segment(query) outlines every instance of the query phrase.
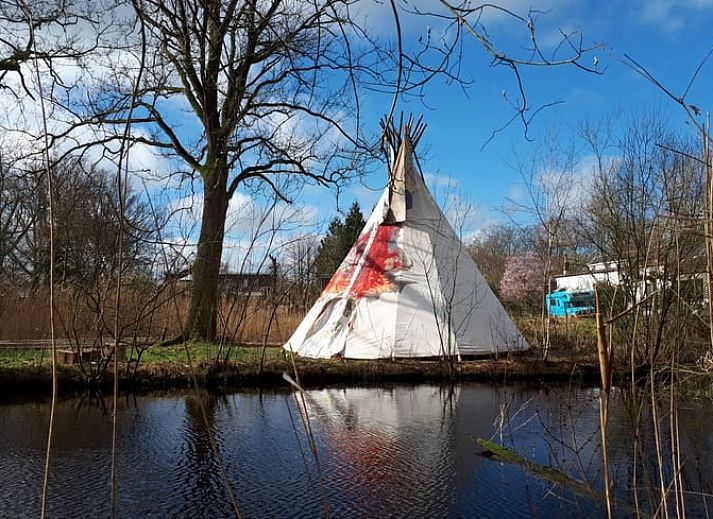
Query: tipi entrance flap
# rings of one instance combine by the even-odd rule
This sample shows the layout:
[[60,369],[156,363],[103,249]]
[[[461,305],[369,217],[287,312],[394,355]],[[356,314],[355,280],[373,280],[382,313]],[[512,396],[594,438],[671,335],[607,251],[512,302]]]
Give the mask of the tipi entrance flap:
[[440,288],[436,281],[439,276],[436,263],[433,258],[429,235],[422,230],[411,225],[404,225],[401,238],[399,242],[404,260],[409,267],[398,274],[397,281],[401,288],[399,295],[399,303],[395,311],[396,334],[397,338],[394,348],[393,357],[435,357],[443,354],[441,331],[438,326],[436,304],[440,297]]

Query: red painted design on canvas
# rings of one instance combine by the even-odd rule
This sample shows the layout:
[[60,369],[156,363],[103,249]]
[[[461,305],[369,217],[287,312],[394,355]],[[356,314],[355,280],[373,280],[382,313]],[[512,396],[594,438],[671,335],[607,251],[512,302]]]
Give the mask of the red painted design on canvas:
[[[352,297],[373,296],[396,289],[393,279],[394,272],[407,268],[398,249],[396,241],[400,227],[393,225],[382,225],[377,227],[375,236],[371,248],[348,296]],[[368,244],[371,233],[364,233],[359,238],[340,267],[334,275],[325,289],[326,293],[341,293],[347,289],[354,271]]]

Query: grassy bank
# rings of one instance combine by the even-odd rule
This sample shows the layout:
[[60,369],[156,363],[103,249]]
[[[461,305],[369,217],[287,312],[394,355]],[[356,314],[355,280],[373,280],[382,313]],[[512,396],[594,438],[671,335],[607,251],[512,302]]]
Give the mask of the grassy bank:
[[[592,360],[584,361],[559,356],[545,363],[534,352],[507,357],[469,360],[455,364],[452,368],[437,360],[357,361],[296,359],[295,364],[300,381],[305,386],[311,387],[334,383],[357,384],[387,382],[414,382],[448,380],[568,380],[572,378],[596,382],[598,375],[596,364]],[[211,388],[227,388],[286,385],[282,375],[284,371],[294,376],[294,367],[291,360],[281,348],[267,347],[262,372],[260,368],[261,347],[231,347],[228,362],[216,362],[218,345],[199,343],[188,345],[192,360],[189,364],[185,346],[181,345],[165,347],[153,346],[144,353],[135,375],[122,366],[120,383],[123,389],[144,390],[187,387],[193,385],[193,375],[200,386]],[[0,394],[44,393],[49,391],[51,380],[50,358],[46,351],[35,350],[23,351],[0,351]],[[97,383],[89,384],[77,365],[59,365],[60,390],[65,393],[95,388],[110,389],[112,381],[109,371]]]
[[[532,316],[517,318],[517,323],[533,349],[523,354],[468,360],[451,365],[437,360],[357,361],[296,359],[295,363],[301,384],[311,387],[334,383],[355,384],[369,384],[387,382],[417,382],[455,380],[511,381],[520,380],[538,381],[575,380],[599,383],[596,337],[593,319],[552,320],[549,332],[551,345],[546,362],[542,360],[542,351],[535,346],[541,340],[542,330],[540,321]],[[150,346],[142,352],[138,366],[121,364],[121,388],[141,391],[193,386],[193,376],[200,386],[209,388],[274,387],[287,385],[282,376],[285,371],[294,377],[294,368],[291,358],[279,347],[268,347],[262,360],[262,348],[253,346],[230,346],[211,343],[194,342],[187,345]],[[48,393],[51,381],[50,358],[48,350],[36,349],[0,350],[0,394]],[[84,391],[88,388],[111,389],[111,368],[98,380],[88,383],[87,378],[77,365],[60,365],[60,391],[65,392]],[[615,347],[614,377],[623,381],[630,380],[629,353]],[[636,369],[644,375],[651,369],[643,364]],[[657,373],[670,369],[670,362],[657,368]],[[136,358],[135,351],[129,358]]]

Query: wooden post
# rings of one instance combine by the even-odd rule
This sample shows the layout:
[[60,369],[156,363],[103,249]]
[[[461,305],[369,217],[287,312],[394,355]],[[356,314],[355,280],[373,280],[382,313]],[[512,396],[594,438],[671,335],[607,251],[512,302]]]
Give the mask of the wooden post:
[[612,511],[611,485],[609,475],[608,446],[608,399],[610,391],[611,381],[611,371],[609,351],[606,342],[606,325],[602,319],[598,290],[595,285],[594,289],[595,297],[595,318],[597,337],[597,346],[602,387],[599,400],[600,408],[600,428],[604,473],[605,494],[607,507],[607,516],[609,519],[613,518]]
[[603,391],[608,394],[611,386],[611,370],[609,354],[606,342],[606,325],[602,319],[598,292],[596,286],[594,287],[595,299],[595,320],[597,336],[597,346],[600,372]]

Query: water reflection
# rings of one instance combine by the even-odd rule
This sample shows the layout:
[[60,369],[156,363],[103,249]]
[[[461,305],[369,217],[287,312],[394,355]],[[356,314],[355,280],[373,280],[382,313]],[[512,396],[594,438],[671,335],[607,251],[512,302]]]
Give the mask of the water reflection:
[[[311,417],[318,425],[317,432],[324,440],[325,472],[344,484],[339,490],[346,497],[335,506],[336,516],[360,514],[371,517],[384,517],[397,515],[416,501],[421,502],[420,513],[429,516],[438,515],[449,492],[449,480],[442,475],[447,474],[452,449],[447,440],[451,436],[460,388],[441,389],[426,386],[415,388],[398,387],[390,389],[347,389],[327,390],[311,393],[308,398]],[[432,500],[419,499],[425,494],[431,496]]]
[[[561,516],[600,517],[604,511],[593,498],[578,495],[534,477],[520,466],[500,464],[480,456],[475,437],[491,438],[513,446],[527,459],[559,468],[601,490],[597,390],[566,387],[494,386],[470,384],[443,388],[429,385],[373,388],[331,388],[307,392],[306,407],[320,461],[323,489],[295,397],[289,392],[244,392],[222,396],[181,394],[128,397],[120,400],[119,489],[121,517],[232,517],[232,510],[209,434],[213,434],[222,460],[234,486],[245,517],[320,517],[323,496],[334,517],[552,517]],[[107,517],[109,508],[110,416],[94,399],[68,399],[58,404],[49,511],[55,517]],[[35,517],[38,513],[48,409],[45,403],[17,402],[0,405],[0,517]],[[685,401],[680,407],[685,484],[690,491],[710,493],[713,438],[713,414],[708,401]],[[633,441],[631,418],[620,396],[615,398],[610,419],[612,472],[617,499],[632,501],[632,470],[655,476],[651,431],[641,431],[638,463],[632,463]],[[690,494],[688,513],[690,517],[705,513],[703,497]],[[639,491],[643,503],[648,497],[644,487]]]

